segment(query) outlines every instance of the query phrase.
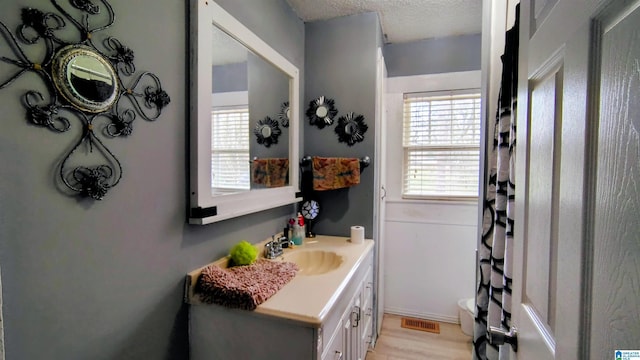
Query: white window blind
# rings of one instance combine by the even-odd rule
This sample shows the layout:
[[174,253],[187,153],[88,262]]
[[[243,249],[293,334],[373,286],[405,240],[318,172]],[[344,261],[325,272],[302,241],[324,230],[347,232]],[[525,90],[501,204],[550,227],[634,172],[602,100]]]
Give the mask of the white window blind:
[[211,150],[212,158],[211,183],[213,195],[250,189],[249,132],[249,113],[247,107],[222,107],[212,110],[212,137]]
[[404,161],[403,186],[403,198],[428,199],[472,199],[478,197],[479,167],[480,120],[480,108],[481,102],[479,90],[412,94],[405,94],[404,99],[403,134]]

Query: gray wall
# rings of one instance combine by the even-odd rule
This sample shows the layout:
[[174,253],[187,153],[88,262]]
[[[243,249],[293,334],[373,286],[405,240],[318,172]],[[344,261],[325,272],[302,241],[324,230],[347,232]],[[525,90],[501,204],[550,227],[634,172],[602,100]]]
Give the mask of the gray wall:
[[477,70],[481,69],[481,34],[474,34],[430,39],[406,43],[388,44],[384,46],[385,60],[389,77],[442,73]]
[[[36,76],[24,76],[0,92],[0,108],[3,112],[0,139],[0,259],[2,274],[6,359],[186,359],[188,355],[187,307],[182,304],[184,273],[228,253],[229,248],[239,240],[260,241],[280,229],[293,209],[285,207],[201,227],[186,225],[188,84],[187,54],[188,46],[187,2],[164,0],[112,1],[117,22],[104,33],[116,37],[135,51],[137,69],[156,72],[171,97],[171,103],[156,122],[136,121],[133,134],[129,138],[104,140],[122,162],[124,175],[120,183],[100,202],[83,201],[60,194],[54,184],[56,166],[76,138],[80,124],[74,123],[70,133],[58,134],[27,124],[21,100],[24,92],[37,86],[41,81]],[[221,4],[302,70],[304,63],[304,25],[282,0],[252,0],[250,6],[231,0],[219,0]],[[1,19],[11,30],[17,27],[21,8],[28,6],[52,11],[51,3],[38,0],[4,0]],[[0,67],[0,80],[12,72],[3,63]],[[1,39],[0,52],[6,55],[7,44]],[[29,51],[32,58],[42,53]]]
[[247,68],[247,62],[241,62],[243,63],[238,63],[212,66],[212,92],[215,93],[241,91],[248,91]]
[[322,209],[314,228],[315,232],[324,234],[348,236],[351,225],[364,225],[367,237],[372,237],[373,223],[374,162],[375,114],[376,53],[380,39],[380,27],[376,12],[363,14],[310,23],[306,24],[305,99],[305,110],[310,101],[322,95],[335,100],[339,117],[351,111],[363,115],[368,126],[364,141],[350,147],[346,144],[338,142],[334,129],[337,122],[323,129],[310,125],[305,116],[304,124],[305,154],[313,156],[338,157],[358,157],[369,156],[372,160],[372,164],[361,173],[361,184],[349,188],[316,193]]
[[[278,119],[282,104],[289,99],[289,77],[278,68],[261,58],[250,53],[248,60],[249,135],[250,143],[250,158],[287,158],[289,153],[288,141],[289,135],[289,128],[283,127]],[[269,147],[257,143],[257,138],[253,131],[259,120],[264,120],[267,116],[279,123],[281,134],[278,138],[278,143],[270,145]],[[263,187],[265,186],[252,184],[252,188]]]

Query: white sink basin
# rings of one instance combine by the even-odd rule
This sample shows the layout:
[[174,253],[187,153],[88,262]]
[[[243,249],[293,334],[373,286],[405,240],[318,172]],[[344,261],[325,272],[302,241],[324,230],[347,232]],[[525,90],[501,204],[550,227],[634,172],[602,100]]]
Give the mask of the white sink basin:
[[332,251],[314,250],[300,250],[287,253],[281,257],[282,260],[292,262],[298,265],[299,269],[298,275],[314,275],[323,274],[336,269],[343,263],[343,257]]

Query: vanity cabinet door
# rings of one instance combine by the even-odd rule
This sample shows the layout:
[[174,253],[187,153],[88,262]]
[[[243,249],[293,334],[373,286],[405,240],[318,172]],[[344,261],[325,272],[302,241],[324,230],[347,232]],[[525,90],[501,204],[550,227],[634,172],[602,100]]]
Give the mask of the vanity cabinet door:
[[343,325],[341,321],[336,329],[330,341],[325,348],[322,358],[322,360],[346,360],[345,355],[345,348],[344,335],[345,333]]
[[[368,347],[366,341],[370,341],[371,328],[372,300],[372,257],[371,255],[361,264],[351,282],[323,324],[323,331],[318,340],[320,344],[318,348],[322,351],[321,360],[333,360],[337,359],[348,360],[364,360]],[[368,308],[369,316],[365,316]],[[321,346],[323,340],[326,346]]]
[[355,296],[351,311],[350,318],[351,322],[351,326],[349,330],[350,333],[349,338],[349,348],[348,352],[350,355],[350,359],[356,360],[360,360],[363,358],[362,353],[362,347],[360,341],[363,323],[362,322],[362,310],[361,293],[360,291],[356,297]]
[[360,323],[359,342],[360,350],[358,360],[364,360],[369,347],[371,345],[373,328],[372,324],[373,314],[373,275],[371,266],[370,266],[362,284],[362,318]]

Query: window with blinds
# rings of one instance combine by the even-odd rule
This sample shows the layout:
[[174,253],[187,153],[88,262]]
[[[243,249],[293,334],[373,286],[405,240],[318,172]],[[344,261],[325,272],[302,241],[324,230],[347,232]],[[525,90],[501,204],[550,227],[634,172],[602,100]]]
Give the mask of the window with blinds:
[[478,195],[479,171],[480,117],[481,100],[479,90],[470,91],[409,94],[404,95],[403,136],[404,159],[403,188],[403,198],[416,199],[475,199]]
[[233,107],[215,108],[212,112],[212,138],[211,149],[212,159],[211,182],[213,195],[236,192],[250,189],[249,116],[248,107]]

